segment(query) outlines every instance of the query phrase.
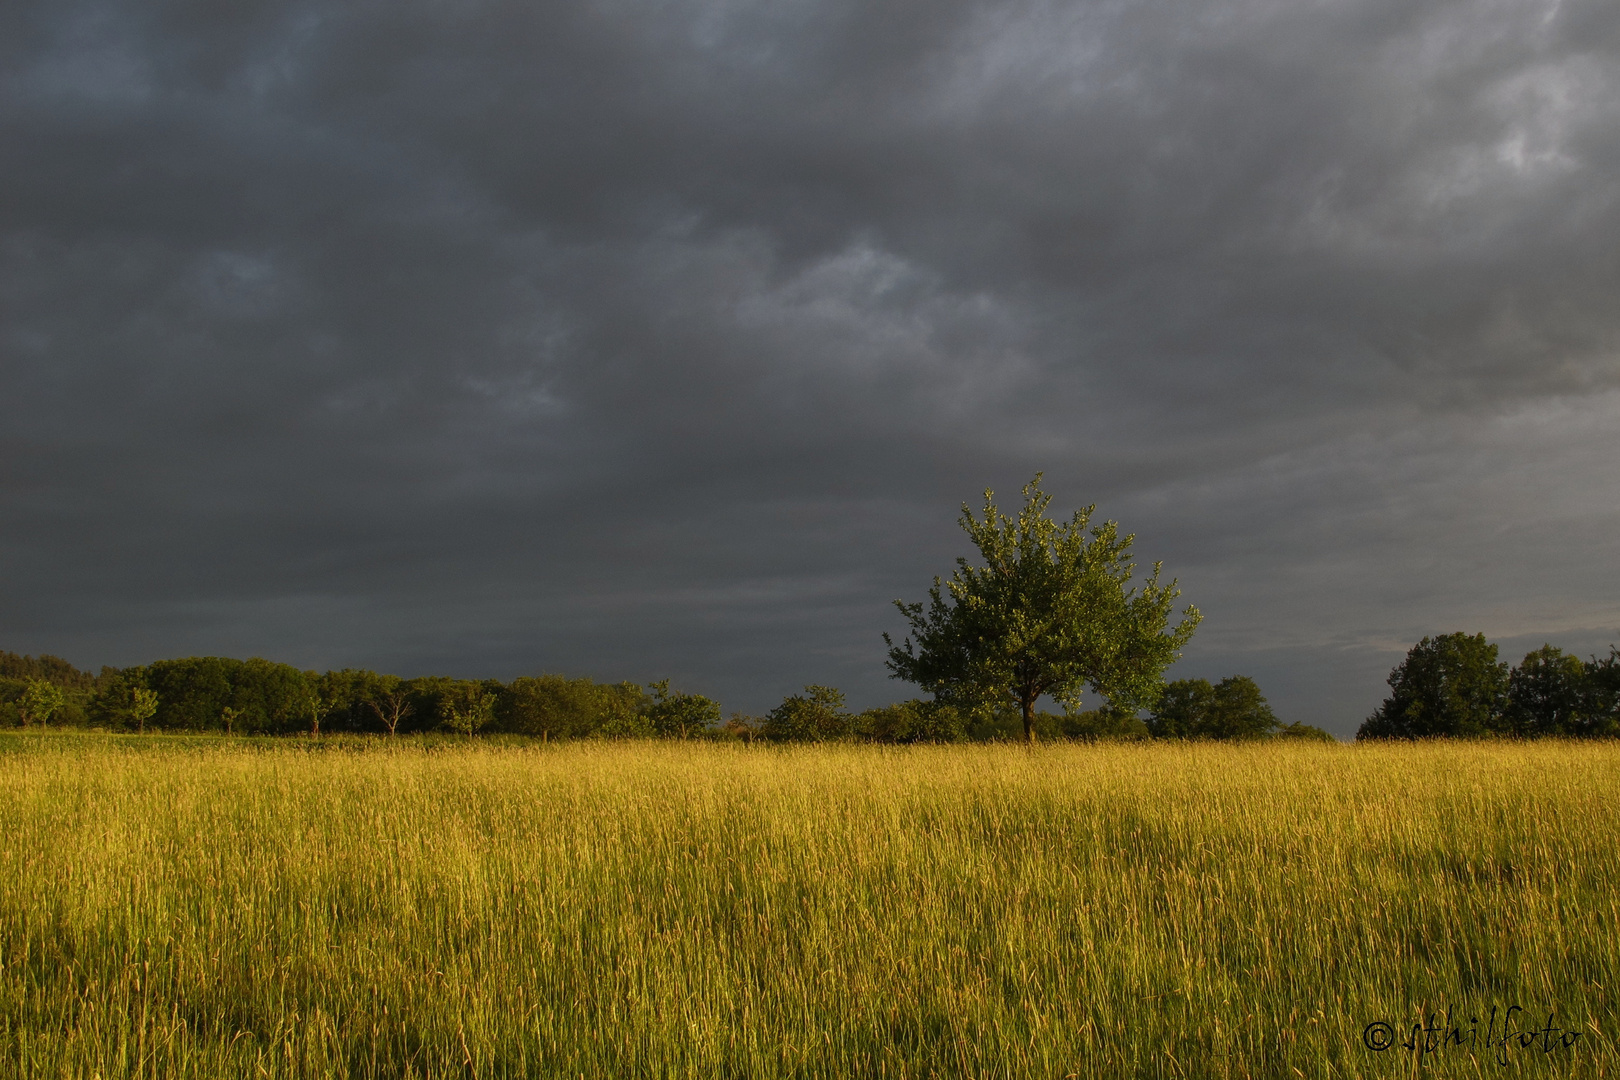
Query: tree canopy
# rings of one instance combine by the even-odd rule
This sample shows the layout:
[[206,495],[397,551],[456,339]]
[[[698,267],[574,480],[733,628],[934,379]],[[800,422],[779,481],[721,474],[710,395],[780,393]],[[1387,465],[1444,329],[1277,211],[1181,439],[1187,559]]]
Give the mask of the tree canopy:
[[1391,694],[1361,726],[1357,738],[1417,738],[1443,736],[1482,736],[1499,730],[1509,686],[1509,666],[1498,660],[1498,647],[1488,642],[1483,634],[1456,633],[1423,638],[1388,676]]
[[824,741],[842,738],[852,734],[854,718],[844,710],[845,696],[835,688],[811,684],[806,686],[804,694],[790,695],[767,715],[762,726],[762,733],[766,738],[778,741]]
[[1202,617],[1195,607],[1187,607],[1175,627],[1167,625],[1179,591],[1175,580],[1161,585],[1158,562],[1151,575],[1133,586],[1132,534],[1119,536],[1117,522],[1091,526],[1092,505],[1060,524],[1046,515],[1051,496],[1041,491],[1039,474],[1023,488],[1024,505],[1015,521],[999,512],[988,489],[982,518],[964,504],[960,521],[984,559],[981,567],[960,558],[948,583],[935,578],[928,605],[894,602],[910,624],[911,634],[899,646],[885,633],[891,676],[912,682],[942,701],[974,709],[1011,702],[1021,710],[1026,741],[1035,741],[1035,704],[1044,694],[1068,708],[1076,708],[1085,687],[1105,696],[1113,709],[1131,711],[1153,705],[1162,689],[1162,673],[1178,656]]
[[1154,737],[1225,739],[1260,739],[1277,731],[1281,725],[1254,680],[1244,676],[1232,676],[1213,685],[1206,679],[1181,679],[1168,684],[1147,725]]

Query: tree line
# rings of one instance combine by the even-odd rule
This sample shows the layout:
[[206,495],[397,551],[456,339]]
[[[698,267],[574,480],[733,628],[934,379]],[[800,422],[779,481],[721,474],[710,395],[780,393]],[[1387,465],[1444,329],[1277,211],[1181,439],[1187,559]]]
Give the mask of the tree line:
[[1509,737],[1611,738],[1620,736],[1620,651],[1611,646],[1609,656],[1583,661],[1548,643],[1529,653],[1514,667],[1498,659],[1498,647],[1479,634],[1456,633],[1423,638],[1387,678],[1392,693],[1358,729],[1357,739],[1397,739]]
[[[835,688],[811,684],[759,717],[735,713],[723,723],[720,704],[701,694],[672,691],[667,679],[644,686],[547,675],[502,680],[468,680],[439,676],[407,678],[354,669],[317,672],[258,658],[189,657],[122,669],[104,668],[94,676],[59,658],[0,652],[0,722],[136,732],[214,732],[238,735],[409,734],[520,735],[547,741],[597,737],[716,739],[771,742],[846,741],[887,743],[1001,741],[1022,738],[1023,710],[1012,706],[968,708],[948,701],[914,699],[854,712],[846,708],[844,694]],[[1278,737],[1330,738],[1319,729],[1279,723],[1253,679],[1236,675],[1213,685],[1202,679],[1169,682],[1159,704],[1146,718],[1108,707],[1078,712],[1033,711],[1033,721],[1040,738],[1072,740],[1170,738],[1251,739]]]
[[471,735],[501,733],[560,739],[597,735],[687,735],[717,725],[720,706],[702,695],[672,692],[666,680],[644,688],[632,683],[607,684],[555,675],[516,678],[508,682],[432,676],[406,678],[357,669],[317,672],[258,658],[188,657],[122,669],[104,668],[95,677],[54,656],[30,657],[0,651],[0,714],[23,726],[48,723],[122,731],[217,732],[246,735],[357,733],[392,735],[437,732]]

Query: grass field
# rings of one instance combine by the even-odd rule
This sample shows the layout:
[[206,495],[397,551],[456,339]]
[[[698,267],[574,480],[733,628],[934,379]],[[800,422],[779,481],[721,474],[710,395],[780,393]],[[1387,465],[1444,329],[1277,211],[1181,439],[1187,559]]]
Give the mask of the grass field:
[[[777,749],[675,744],[472,745],[15,735],[0,739],[0,1077],[1190,1077],[1603,1076],[1620,1073],[1613,999],[1620,970],[1620,745],[1201,745]],[[1425,1014],[1448,1008],[1467,1046],[1443,1045],[1420,1058],[1398,1045]],[[1533,1046],[1487,1044],[1515,1004],[1514,1029],[1542,1028]],[[1370,1022],[1389,1022],[1398,1044],[1376,1053],[1363,1039]]]

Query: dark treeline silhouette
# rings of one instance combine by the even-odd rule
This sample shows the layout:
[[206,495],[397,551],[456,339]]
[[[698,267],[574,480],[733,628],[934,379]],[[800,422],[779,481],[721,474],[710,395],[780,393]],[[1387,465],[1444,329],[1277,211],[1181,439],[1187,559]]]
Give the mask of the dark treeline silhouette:
[[631,683],[607,684],[555,675],[518,678],[508,683],[432,676],[408,679],[353,668],[319,673],[257,658],[196,657],[161,661],[120,670],[108,668],[93,677],[56,658],[0,653],[0,707],[13,723],[41,722],[119,730],[248,734],[350,733],[407,734],[427,732],[506,733],[561,739],[595,735],[691,735],[719,721],[719,707],[700,695],[672,693],[664,682],[645,690]]
[[138,731],[193,732],[215,731],[242,735],[347,733],[406,734],[433,732],[528,735],[544,740],[602,736],[655,736],[692,737],[719,734],[720,706],[702,695],[671,692],[667,680],[644,688],[631,683],[607,684],[555,675],[516,678],[509,682],[431,676],[407,679],[366,670],[312,672],[258,658],[191,657],[123,669],[105,668],[95,677],[58,658],[0,652],[0,722]]
[[[841,691],[811,684],[760,718],[735,714],[723,724],[719,704],[702,695],[671,691],[667,680],[643,687],[627,682],[608,684],[557,675],[522,677],[507,682],[430,676],[407,679],[354,668],[318,673],[258,658],[191,657],[90,674],[57,657],[0,652],[0,722],[143,732],[219,732],[242,735],[403,734],[439,733],[523,735],[545,740],[609,737],[715,738],[773,742],[848,741],[895,743],[1016,740],[1024,737],[1024,717],[1016,707],[965,709],[934,701],[911,700],[858,712],[847,711]],[[1039,738],[1073,740],[1167,738],[1246,739],[1277,737],[1331,738],[1318,728],[1279,724],[1253,680],[1236,675],[1213,686],[1203,679],[1168,683],[1160,705],[1147,719],[1107,708],[1070,714],[1035,713]]]
[[1457,633],[1422,639],[1388,677],[1391,694],[1359,728],[1357,739],[1392,739],[1516,737],[1612,738],[1620,734],[1620,652],[1611,647],[1609,656],[1581,661],[1549,643],[1527,654],[1516,668],[1498,660],[1498,649],[1481,634]]

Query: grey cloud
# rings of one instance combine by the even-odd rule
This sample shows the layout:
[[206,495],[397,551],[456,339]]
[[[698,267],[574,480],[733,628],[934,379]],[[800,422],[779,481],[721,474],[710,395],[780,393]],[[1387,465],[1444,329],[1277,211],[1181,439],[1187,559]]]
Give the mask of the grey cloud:
[[1099,502],[1210,611],[1185,671],[1266,670],[1292,717],[1351,725],[1371,708],[1402,641],[1457,628],[1595,642],[1619,616],[1609,462],[1618,443],[1620,14],[1601,2],[1269,3],[621,3],[20,3],[0,19],[0,314],[0,386],[12,406],[0,422],[0,646],[119,664],[177,652],[264,652],[314,666],[351,663],[497,674],[557,666],[613,678],[675,674],[748,710],[807,680],[842,682],[860,702],[908,692],[883,680],[879,633],[961,550],[954,507],[991,485],[1007,500],[1040,467],[1064,505]]

